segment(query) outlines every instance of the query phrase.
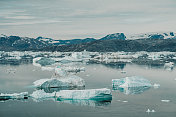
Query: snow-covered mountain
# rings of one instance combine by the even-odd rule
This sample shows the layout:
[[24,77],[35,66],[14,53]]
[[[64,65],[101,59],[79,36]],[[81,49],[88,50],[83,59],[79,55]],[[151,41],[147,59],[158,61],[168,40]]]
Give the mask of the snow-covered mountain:
[[170,39],[174,38],[175,40],[176,36],[176,33],[172,32],[151,32],[149,33],[132,34],[126,34],[126,38],[129,40],[140,39],[150,39],[148,38],[153,39]]

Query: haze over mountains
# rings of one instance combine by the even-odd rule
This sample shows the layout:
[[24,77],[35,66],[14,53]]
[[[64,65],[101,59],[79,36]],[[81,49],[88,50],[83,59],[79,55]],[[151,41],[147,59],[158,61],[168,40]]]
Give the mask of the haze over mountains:
[[39,37],[35,38],[37,39],[27,37],[11,36],[1,35],[0,38],[0,50],[3,51],[65,51],[63,52],[70,51],[81,51],[85,50],[92,51],[104,52],[125,51],[172,51],[176,51],[176,33],[172,32],[158,32],[154,33],[147,33],[139,34],[127,35],[123,33],[119,33],[109,34],[99,39],[89,38],[81,39],[61,40],[56,40],[51,38]]

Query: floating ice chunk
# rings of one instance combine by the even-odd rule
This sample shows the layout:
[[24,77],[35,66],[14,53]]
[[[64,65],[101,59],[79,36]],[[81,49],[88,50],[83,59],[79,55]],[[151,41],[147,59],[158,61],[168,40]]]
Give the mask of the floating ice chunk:
[[151,112],[150,109],[146,109],[148,110],[145,112],[150,113]]
[[157,112],[154,110],[150,111],[153,112]]
[[149,114],[150,112],[154,112],[152,113],[156,112],[153,108],[153,110],[148,109],[146,112]]
[[56,92],[56,97],[61,100],[77,100],[75,99],[80,100],[110,100],[112,99],[111,90],[106,88],[101,88],[103,89],[97,89],[81,90],[62,90],[58,92]]
[[121,102],[127,103],[129,101],[123,101]]
[[37,102],[42,101],[48,99],[56,97],[55,96],[55,92],[51,93],[47,93],[43,90],[37,90],[35,91],[29,96],[33,98],[33,100]]
[[172,62],[168,62],[170,63],[165,63],[164,66],[165,69],[168,70],[172,70],[174,66],[174,63]]
[[[37,57],[39,58],[34,58],[33,60],[33,64],[40,67],[40,64],[42,66],[51,65],[55,63],[55,60],[54,60],[50,58],[42,57],[44,58],[40,57]],[[38,66],[38,64],[39,64],[39,65]]]
[[170,102],[170,100],[160,100],[163,102]]
[[64,69],[64,70],[68,72],[76,72],[85,71],[85,69],[86,68],[82,67],[81,68],[77,67],[66,66],[62,68]]
[[15,99],[19,100],[22,99],[27,99],[28,97],[28,92],[23,92],[21,93],[6,94],[0,94],[0,100],[4,100]]
[[67,72],[62,68],[60,67],[62,66],[57,66],[55,69],[55,74],[61,76],[67,76]]
[[121,71],[121,73],[125,74],[127,72],[125,71]]
[[68,76],[59,78],[43,79],[38,80],[33,83],[35,87],[44,88],[49,87],[53,88],[60,87],[84,87],[85,85],[85,81],[81,78],[80,77],[73,75]]
[[156,83],[152,86],[156,89],[160,87],[160,84],[156,84]]
[[56,69],[53,67],[41,67],[41,70],[44,71],[52,71]]
[[118,79],[112,79],[112,86],[116,86],[121,88],[130,87],[151,87],[152,86],[150,82],[149,80],[148,82],[148,80],[138,76],[131,76],[133,77],[129,77]]

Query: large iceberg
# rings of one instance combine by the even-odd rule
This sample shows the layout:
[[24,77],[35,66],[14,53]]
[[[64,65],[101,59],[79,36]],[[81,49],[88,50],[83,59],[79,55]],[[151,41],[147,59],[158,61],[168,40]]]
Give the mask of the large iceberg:
[[113,88],[115,86],[122,88],[131,87],[151,87],[152,85],[149,80],[146,79],[142,77],[136,76],[131,76],[133,77],[129,77],[118,79],[112,79],[112,84]]
[[52,87],[50,88],[63,87],[84,87],[85,85],[85,81],[81,78],[77,76],[73,75],[69,75],[69,76],[59,78],[43,79],[38,80],[33,83],[35,87],[41,88]]
[[103,89],[96,89],[80,90],[62,90],[58,92],[56,92],[56,96],[58,100],[95,100],[99,101],[102,100],[100,101],[107,100],[112,100],[112,97],[111,90],[106,88],[101,88]]
[[23,93],[19,93],[7,94],[2,94],[1,92],[0,96],[0,100],[4,100],[15,99],[20,100],[29,98],[28,97],[28,92],[21,92]]
[[[89,99],[84,100],[80,99],[70,100],[65,100],[57,98],[56,93],[56,92],[51,93],[47,93],[43,90],[37,90],[33,92],[30,96],[35,102],[39,102],[47,100],[51,100],[56,101],[59,103],[65,103],[72,104],[78,106],[92,106],[90,107],[105,106],[110,105],[111,103],[112,97],[110,96],[111,98],[104,98],[104,100],[98,100],[100,99],[96,100],[97,99],[93,100],[87,100]],[[78,90],[73,90],[74,92]],[[84,91],[86,91],[85,89]]]

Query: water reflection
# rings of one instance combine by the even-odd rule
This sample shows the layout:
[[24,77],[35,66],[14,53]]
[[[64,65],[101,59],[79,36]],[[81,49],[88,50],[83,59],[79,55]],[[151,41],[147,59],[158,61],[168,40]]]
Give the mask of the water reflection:
[[61,101],[57,101],[60,103],[65,103],[74,105],[79,106],[88,106],[95,107],[108,106],[111,104],[111,100],[103,101],[88,100],[63,100]]
[[150,89],[151,88],[146,86],[136,87],[129,87],[121,88],[117,86],[113,86],[112,90],[113,88],[113,90],[117,90],[124,93],[124,94],[129,95],[136,94],[140,94],[144,92],[145,91]]

